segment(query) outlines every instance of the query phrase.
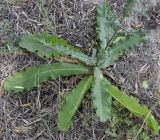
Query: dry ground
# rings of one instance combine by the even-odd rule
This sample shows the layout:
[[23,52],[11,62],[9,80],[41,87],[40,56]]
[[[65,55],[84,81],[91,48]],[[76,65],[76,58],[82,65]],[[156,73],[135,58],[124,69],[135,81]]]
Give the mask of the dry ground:
[[[17,94],[9,93],[5,93],[1,87],[0,94],[4,94],[0,98],[0,139],[5,140],[60,140],[83,140],[132,139],[136,135],[143,121],[132,117],[128,120],[128,114],[125,110],[117,111],[119,116],[114,115],[110,123],[100,123],[91,107],[90,94],[87,94],[85,100],[74,118],[74,122],[71,128],[68,132],[64,133],[59,132],[56,127],[56,122],[57,112],[66,92],[73,88],[76,83],[81,77],[62,78],[51,80],[43,85],[39,88],[26,93]],[[49,60],[41,59],[34,55],[19,49],[18,44],[18,40],[23,34],[47,31],[47,32],[51,33],[55,32],[72,44],[80,48],[86,53],[90,53],[92,47],[97,45],[96,41],[95,26],[95,16],[96,4],[102,1],[100,0],[95,0],[91,2],[87,0],[45,0],[19,0],[1,0],[0,3],[0,80],[2,84],[6,77],[14,73],[15,71],[23,69],[29,65],[39,65],[43,63],[51,63],[55,61]],[[134,26],[141,22],[144,28],[150,31],[149,38],[146,42],[130,53],[125,55],[114,67],[108,69],[108,70],[114,79],[114,83],[122,89],[126,91],[131,95],[138,98],[140,102],[148,105],[149,106],[160,123],[160,25],[160,1],[156,0],[152,1],[137,2],[136,7],[140,10],[146,10],[147,15],[140,16],[134,13],[125,23],[129,26]],[[123,5],[123,0],[111,0],[111,7],[118,15]],[[122,121],[115,126],[113,126],[113,122],[118,120],[120,118],[132,124],[127,124]],[[150,86],[145,90],[142,84],[146,79]],[[149,132],[150,138],[158,140],[160,137],[154,137]],[[139,128],[138,129],[132,130],[135,126]],[[127,130],[131,130],[131,135]],[[135,123],[140,122],[138,126]],[[138,139],[142,139],[145,137],[137,138]]]

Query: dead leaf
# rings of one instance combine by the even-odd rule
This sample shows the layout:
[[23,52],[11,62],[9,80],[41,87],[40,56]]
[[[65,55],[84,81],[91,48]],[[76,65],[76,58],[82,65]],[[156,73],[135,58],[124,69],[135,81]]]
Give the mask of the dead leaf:
[[53,59],[57,60],[55,61],[62,62],[66,62],[74,64],[79,64],[79,61],[66,57],[57,57]]

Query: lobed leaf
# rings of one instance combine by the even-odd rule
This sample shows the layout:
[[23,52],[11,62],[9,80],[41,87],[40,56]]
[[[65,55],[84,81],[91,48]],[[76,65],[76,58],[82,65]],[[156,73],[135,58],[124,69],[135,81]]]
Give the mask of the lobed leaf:
[[38,68],[33,66],[27,68],[23,71],[22,71],[15,73],[15,75],[9,77],[4,83],[4,89],[8,91],[13,91],[11,90],[18,92],[25,90],[29,91],[30,90],[35,86],[37,86],[43,82],[47,81],[48,79],[53,77],[56,78],[60,76],[66,76],[80,74],[85,74],[89,73],[89,70],[85,67],[81,65],[72,64],[62,63],[56,63],[54,64],[46,64],[42,65]]
[[99,5],[98,9],[97,7],[96,22],[97,22],[96,25],[96,29],[98,36],[98,37],[100,41],[100,47],[101,49],[105,49],[105,48],[114,34],[116,30],[118,23],[115,18],[111,10],[110,9],[109,5],[105,3],[101,4],[103,5]]
[[121,91],[116,87],[111,84],[111,83],[107,81],[108,93],[117,101],[125,107],[135,115],[139,117],[146,117],[146,122],[148,127],[153,129],[155,134],[158,134],[159,132],[159,128],[158,123],[156,119],[154,117],[150,112],[152,112],[147,108],[148,107],[144,105],[140,105],[136,99],[127,95],[125,92]]
[[88,76],[86,77],[77,85],[75,89],[74,89],[67,95],[66,100],[63,104],[61,108],[61,110],[58,114],[58,129],[62,131],[67,131],[69,128],[71,124],[71,121],[73,117],[81,103],[83,99],[85,93],[89,90],[93,80],[93,76]]
[[107,85],[104,78],[103,77],[101,70],[99,68],[95,68],[94,75],[95,82],[93,88],[92,96],[93,100],[93,106],[96,110],[96,114],[100,119],[101,122],[105,122],[109,119],[111,115],[112,105],[112,100],[111,96],[108,92],[107,87]]
[[146,39],[146,34],[141,32],[138,33],[134,32],[136,33],[129,34],[123,37],[120,37],[118,40],[117,37],[114,41],[114,42],[111,47],[107,48],[105,56],[104,63],[102,64],[102,68],[104,68],[114,64],[116,60],[117,60],[126,52],[136,47]]
[[80,51],[79,49],[69,44],[68,43],[68,42],[62,39],[59,39],[57,35],[50,35],[46,33],[43,33],[39,34],[27,35],[23,37],[22,38],[20,44],[21,47],[26,49],[31,52],[36,53],[37,53],[38,56],[43,58],[44,57],[50,58],[54,57],[63,56],[69,56],[87,64],[88,65],[94,65],[95,61],[93,58],[89,57],[81,52]]

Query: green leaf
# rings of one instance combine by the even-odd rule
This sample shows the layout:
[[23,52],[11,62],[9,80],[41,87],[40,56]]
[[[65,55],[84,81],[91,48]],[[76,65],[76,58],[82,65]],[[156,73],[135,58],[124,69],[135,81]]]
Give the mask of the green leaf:
[[75,89],[74,89],[67,95],[66,100],[63,104],[61,110],[58,114],[58,129],[61,131],[67,131],[69,128],[71,124],[71,121],[73,117],[80,105],[83,99],[84,95],[90,88],[93,80],[93,76],[88,76],[86,77],[77,85]]
[[108,47],[105,53],[106,53],[105,55],[105,59],[103,60],[104,62],[101,67],[104,68],[114,64],[117,59],[118,61],[119,57],[120,57],[126,52],[136,47],[146,39],[146,34],[141,32],[139,32],[130,34],[127,35],[122,38],[122,37],[118,39],[116,38],[114,42],[111,47]]
[[159,134],[160,126],[158,126],[158,122],[157,121],[151,113],[148,117],[147,122],[147,126],[148,128],[152,128],[154,130],[154,134],[157,135]]
[[133,5],[135,1],[136,0],[127,0],[123,10],[123,17],[125,17],[129,16],[130,13],[132,9]]
[[111,84],[111,83],[107,81],[108,93],[117,101],[125,107],[135,115],[139,117],[145,117],[147,119],[146,122],[148,127],[153,129],[155,134],[158,134],[159,130],[158,122],[157,121],[154,117],[150,112],[152,112],[147,108],[148,107],[144,105],[140,105],[136,99],[131,96],[131,97],[126,94],[125,92],[121,91],[116,87]]
[[105,48],[114,34],[116,30],[118,23],[115,18],[111,10],[110,9],[108,4],[104,3],[101,5],[99,5],[98,9],[97,7],[96,22],[97,22],[96,26],[96,30],[100,41],[100,45],[101,49],[105,49]]
[[93,106],[96,110],[96,114],[100,119],[101,122],[105,122],[109,119],[111,115],[112,105],[112,99],[110,95],[107,90],[107,85],[100,69],[99,68],[95,68],[94,74],[95,82],[94,84],[92,96],[93,100]]
[[81,65],[72,64],[62,63],[56,63],[54,64],[46,64],[42,65],[38,68],[33,66],[27,68],[23,71],[21,71],[14,74],[16,75],[11,76],[4,82],[4,86],[5,90],[9,91],[13,91],[11,90],[18,92],[25,90],[29,91],[30,90],[35,86],[37,86],[43,82],[47,81],[50,78],[56,78],[60,76],[66,76],[80,74],[85,74],[89,73],[89,70],[85,67]]
[[142,83],[142,86],[145,90],[148,89],[149,85],[149,81],[148,80],[144,80]]
[[68,44],[68,42],[62,39],[59,39],[57,35],[50,35],[46,33],[42,33],[40,34],[27,35],[23,37],[22,38],[20,44],[21,47],[26,49],[31,52],[36,53],[37,53],[38,56],[43,58],[44,57],[50,58],[54,57],[63,56],[69,56],[87,64],[88,65],[94,65],[95,61],[93,58],[89,57],[81,52],[80,51],[79,49],[74,47],[74,46]]

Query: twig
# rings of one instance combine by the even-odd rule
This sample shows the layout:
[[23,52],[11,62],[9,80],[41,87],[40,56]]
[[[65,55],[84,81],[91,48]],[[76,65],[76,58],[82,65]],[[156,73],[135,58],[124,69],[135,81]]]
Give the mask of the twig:
[[148,118],[151,113],[151,111],[149,111],[149,112],[143,122],[143,123],[138,131],[136,135],[133,139],[133,140],[137,140],[138,135],[139,135],[142,130],[143,126],[144,128],[145,122],[146,122]]

